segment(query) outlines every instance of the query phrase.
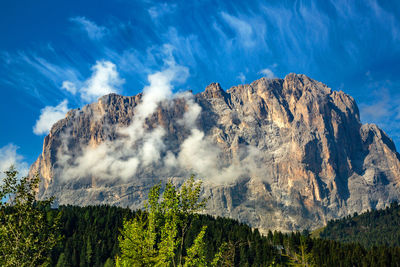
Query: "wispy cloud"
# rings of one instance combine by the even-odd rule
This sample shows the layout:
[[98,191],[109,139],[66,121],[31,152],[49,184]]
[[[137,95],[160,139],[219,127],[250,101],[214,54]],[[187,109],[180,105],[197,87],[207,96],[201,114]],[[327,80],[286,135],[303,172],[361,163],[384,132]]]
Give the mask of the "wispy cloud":
[[55,123],[59,120],[65,117],[65,116],[68,111],[68,102],[69,101],[65,100],[56,106],[47,106],[41,110],[41,113],[39,118],[36,122],[35,126],[33,127],[33,131],[36,135],[40,135],[49,133],[50,130],[54,123]]
[[14,144],[10,143],[0,148],[0,172],[3,172],[7,170],[12,164],[16,168],[21,176],[24,176],[28,174],[28,166],[27,162],[24,161],[24,157],[22,155],[18,154],[17,150],[20,148]]
[[271,69],[267,68],[263,69],[258,72],[263,75],[267,78],[276,78],[275,74],[274,73]]
[[77,90],[75,83],[74,83],[70,81],[63,81],[61,88],[69,92],[74,95],[76,94]]
[[[135,20],[124,20],[126,15],[118,16],[104,14],[100,23],[82,11],[83,15],[67,19],[64,28],[60,29],[69,33],[49,44],[41,40],[18,51],[0,51],[0,84],[6,88],[12,88],[34,97],[38,100],[29,102],[37,111],[46,106],[54,107],[64,99],[68,99],[68,106],[74,108],[95,100],[104,93],[115,92],[128,95],[136,94],[147,84],[149,75],[163,68],[166,50],[172,55],[177,64],[186,66],[190,76],[183,88],[199,92],[210,82],[219,82],[227,87],[257,79],[261,74],[267,77],[281,76],[291,72],[304,73],[336,87],[342,82],[350,90],[364,90],[365,86],[351,88],[348,83],[362,72],[375,66],[390,74],[380,79],[396,80],[397,66],[388,71],[385,66],[397,64],[400,51],[398,44],[400,25],[395,6],[378,0],[368,0],[362,3],[344,0],[324,1],[265,1],[212,3],[212,9],[207,1],[190,5],[171,4],[167,2],[147,1],[135,3]],[[390,96],[388,100],[362,99],[361,110],[364,118],[369,118],[381,124],[386,116],[379,114],[385,110],[396,112],[393,94],[398,88],[386,85]],[[115,65],[99,64],[99,70],[90,70],[91,65],[96,65],[95,61],[108,62]],[[380,112],[372,113],[373,105],[378,105]],[[280,67],[274,67],[267,62],[277,62]],[[89,40],[80,38],[76,34],[88,36]],[[368,87],[365,96],[375,89]],[[122,76],[126,81],[122,89]],[[393,108],[386,108],[382,102]],[[69,32],[71,26],[76,30]]]
[[338,0],[331,0],[329,2],[334,8],[340,20],[343,24],[342,25],[351,29],[353,28],[358,31],[354,37],[362,39],[369,38],[368,30],[375,27],[379,27],[381,31],[385,31],[389,33],[392,40],[394,41],[398,41],[400,34],[399,20],[396,14],[396,8],[390,8],[391,4],[385,7],[383,3],[376,0],[368,0],[364,1],[364,6],[354,1]]
[[177,8],[177,4],[164,3],[160,3],[153,6],[148,9],[148,12],[150,16],[153,20],[156,20],[165,15],[175,12],[176,8]]
[[374,123],[380,123],[384,125],[394,120],[400,119],[400,109],[398,108],[400,105],[400,95],[396,92],[391,92],[389,88],[398,87],[400,84],[394,84],[387,80],[376,80],[376,73],[372,72],[369,69],[365,74],[366,86],[365,90],[370,90],[370,92],[363,101],[359,103],[361,119],[363,122]]
[[246,79],[246,77],[241,71],[237,77],[236,77],[241,83],[245,83]]
[[400,25],[399,21],[396,17],[392,12],[393,10],[388,11],[383,8],[379,3],[378,1],[374,0],[370,0],[366,2],[370,7],[376,17],[381,23],[381,25],[385,28],[391,33],[393,40],[398,41],[400,38]]
[[248,21],[243,20],[224,12],[221,12],[221,16],[226,23],[235,31],[236,35],[237,41],[243,43],[244,46],[248,48],[255,46],[256,44],[254,35],[255,35],[253,28],[250,23],[246,22]]
[[305,68],[309,69],[312,63],[316,61],[321,49],[329,49],[330,45],[329,32],[330,19],[325,13],[318,9],[314,3],[308,4],[301,2],[291,5],[284,5],[282,1],[281,4],[274,5],[267,2],[260,5],[260,10],[264,13],[268,31],[267,41],[269,46],[278,57],[277,58],[280,62],[284,62],[287,67],[294,69]]
[[362,121],[366,122],[381,123],[386,120],[393,116],[395,112],[393,109],[392,103],[390,103],[390,97],[387,91],[386,90],[382,90],[381,92],[380,90],[380,95],[374,102],[370,103],[362,103],[358,106],[360,106],[360,110],[361,116]]
[[108,32],[108,30],[106,27],[97,25],[96,23],[90,20],[85,17],[79,17],[81,16],[77,17],[70,18],[70,22],[71,21],[77,24],[81,29],[85,31],[90,39],[95,40],[99,40],[103,38]]
[[0,76],[0,83],[5,83],[19,90],[24,90],[24,92],[33,96],[42,102],[47,103],[50,99],[63,97],[63,93],[59,89],[65,79],[74,82],[78,82],[81,76],[80,73],[76,68],[72,67],[66,59],[58,58],[55,52],[46,48],[45,53],[48,57],[56,58],[58,64],[54,64],[44,57],[38,55],[32,51],[11,53],[0,53],[0,62],[5,64],[0,64],[0,71],[4,71],[4,73],[10,72],[10,75],[4,75]]
[[170,51],[174,56],[176,61],[180,62],[184,62],[186,66],[191,66],[193,71],[197,71],[196,68],[199,60],[205,59],[207,54],[199,40],[197,35],[191,34],[186,36],[182,36],[175,27],[169,27],[166,33],[162,34],[163,42],[162,49],[165,49],[166,46],[169,47]]
[[376,80],[374,72],[369,71],[365,74],[367,82],[364,89],[365,90],[370,90],[371,93],[366,94],[362,101],[359,101],[360,116],[363,123],[374,123],[387,132],[392,139],[398,144],[400,140],[400,131],[398,127],[400,123],[400,95],[398,91],[400,84],[399,82],[393,82],[386,80]]

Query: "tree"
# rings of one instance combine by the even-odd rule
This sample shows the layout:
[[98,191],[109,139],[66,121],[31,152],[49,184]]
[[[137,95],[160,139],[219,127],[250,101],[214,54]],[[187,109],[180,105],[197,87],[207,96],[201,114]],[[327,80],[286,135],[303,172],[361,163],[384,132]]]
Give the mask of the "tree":
[[207,227],[208,226],[203,226],[202,229],[194,241],[192,246],[187,250],[187,255],[185,258],[185,262],[184,266],[206,266],[206,260],[205,249],[206,243],[205,245],[204,237]]
[[187,255],[184,257],[185,239],[185,235],[189,229],[194,216],[206,206],[206,199],[200,200],[201,186],[201,182],[195,182],[193,175],[189,180],[185,182],[179,191],[170,181],[166,184],[162,199],[160,197],[161,184],[156,185],[150,190],[148,203],[146,205],[146,213],[140,213],[132,220],[123,222],[123,228],[119,237],[119,243],[121,251],[121,256],[116,258],[116,265],[119,266],[184,266],[201,266],[205,261],[205,246],[203,238],[206,230],[204,226],[195,239],[192,246],[187,251]]
[[291,255],[287,255],[289,259],[289,266],[302,266],[306,267],[311,266],[316,266],[314,262],[314,257],[312,253],[307,253],[307,247],[306,240],[307,236],[301,235],[300,238],[300,242],[299,247],[300,253],[295,252]]
[[52,220],[47,219],[45,209],[51,206],[53,198],[42,201],[36,201],[36,194],[39,183],[39,177],[37,173],[33,178],[25,177],[18,179],[18,173],[12,165],[9,170],[4,172],[6,176],[2,180],[0,187],[0,266],[35,266],[46,265],[50,263],[50,252],[60,239],[59,230],[59,225],[60,213]]
[[232,242],[226,243],[228,242],[224,242],[220,247],[217,253],[216,253],[212,263],[211,262],[211,266],[219,267],[219,266],[223,267],[227,267],[234,266],[235,251],[236,247],[234,243]]

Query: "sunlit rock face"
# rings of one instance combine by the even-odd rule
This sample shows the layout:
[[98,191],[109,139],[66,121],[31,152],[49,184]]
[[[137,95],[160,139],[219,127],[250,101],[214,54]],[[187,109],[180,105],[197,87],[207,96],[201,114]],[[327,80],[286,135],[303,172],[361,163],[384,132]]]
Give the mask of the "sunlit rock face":
[[399,156],[391,139],[374,124],[360,124],[358,108],[353,98],[342,92],[333,91],[325,85],[303,75],[289,74],[283,79],[261,79],[247,85],[239,85],[224,91],[219,84],[211,84],[201,93],[194,95],[190,93],[180,94],[164,99],[152,109],[145,94],[128,97],[113,94],[102,97],[97,102],[69,112],[66,118],[56,123],[44,141],[42,153],[31,168],[30,173],[39,172],[42,178],[39,197],[56,196],[58,203],[82,205],[107,204],[135,208],[142,207],[150,188],[159,181],[171,179],[178,184],[193,173],[204,181],[204,196],[210,196],[206,213],[231,217],[262,229],[295,230],[317,228],[329,220],[373,208],[381,208],[400,198],[399,184],[400,174]]

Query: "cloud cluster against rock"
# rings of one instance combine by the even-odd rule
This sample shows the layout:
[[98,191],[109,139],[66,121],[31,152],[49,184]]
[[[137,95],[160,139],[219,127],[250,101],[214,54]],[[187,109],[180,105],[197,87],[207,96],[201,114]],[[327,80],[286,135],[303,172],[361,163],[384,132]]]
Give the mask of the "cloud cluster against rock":
[[[97,61],[95,65],[91,66],[92,74],[86,81],[74,81],[74,82],[67,80],[63,81],[61,88],[73,95],[79,94],[82,103],[89,103],[95,101],[100,97],[106,94],[113,93],[119,93],[119,87],[124,83],[124,79],[120,77],[115,64],[109,61]],[[33,132],[37,135],[47,134],[54,123],[63,118],[68,111],[68,100],[65,99],[56,106],[46,106],[41,110],[41,114],[34,127],[33,128]]]
[[54,123],[56,123],[56,122],[64,117],[68,110],[68,102],[66,99],[56,106],[47,106],[42,109],[41,112],[39,119],[37,120],[35,125],[33,128],[33,132],[37,135],[41,135],[49,132]]
[[118,87],[124,83],[124,80],[119,77],[119,74],[116,69],[116,65],[109,61],[97,61],[95,65],[91,68],[93,72],[91,77],[85,82],[85,86],[81,87],[81,97],[84,101],[91,102],[97,100],[97,98],[103,95],[111,93],[118,93]]
[[115,64],[109,61],[102,61],[96,61],[96,64],[91,67],[92,75],[85,81],[74,81],[74,82],[67,80],[63,81],[62,85],[62,89],[63,89],[74,95],[79,93],[82,103],[90,103],[96,101],[100,97],[106,94],[113,93],[120,93],[120,87],[125,81],[120,76],[118,72]]
[[74,158],[71,155],[72,151],[68,151],[68,136],[62,139],[67,143],[63,144],[58,154],[58,164],[61,168],[60,173],[61,177],[65,178],[82,177],[94,177],[102,179],[110,179],[119,178],[126,180],[134,176],[139,166],[144,167],[162,160],[161,153],[164,152],[165,146],[162,139],[165,134],[165,129],[159,126],[151,130],[145,129],[144,124],[146,119],[155,112],[159,104],[164,101],[170,101],[173,97],[173,89],[172,82],[178,80],[185,80],[188,75],[187,69],[172,62],[166,62],[167,67],[162,71],[157,72],[148,76],[149,85],[143,89],[143,95],[141,103],[135,109],[135,114],[129,126],[125,127],[120,127],[116,126],[112,130],[119,134],[119,138],[112,141],[106,141],[96,145],[90,145],[82,150],[82,154]]
[[[129,125],[125,126],[117,124],[107,125],[106,123],[102,125],[106,132],[117,134],[115,139],[98,142],[91,142],[79,151],[71,151],[70,141],[72,137],[66,131],[61,139],[63,143],[59,148],[57,155],[57,162],[56,175],[64,181],[83,178],[94,178],[107,181],[121,180],[128,182],[141,174],[150,175],[146,170],[152,169],[151,173],[158,178],[195,174],[202,178],[219,183],[228,183],[234,181],[240,177],[261,170],[256,166],[257,156],[260,152],[256,148],[248,145],[240,148],[235,159],[229,160],[221,160],[225,157],[223,149],[219,146],[196,125],[203,108],[196,102],[192,93],[186,92],[173,93],[173,84],[183,82],[188,76],[188,70],[184,67],[178,65],[173,61],[166,61],[166,68],[148,76],[149,85],[144,88],[140,103],[135,108]],[[183,141],[174,148],[166,139],[169,130],[158,124],[151,127],[146,123],[160,107],[171,108],[177,100],[184,101],[186,109],[180,118],[171,118],[187,133]]]
[[256,228],[287,230],[319,227],[328,220],[373,208],[383,208],[385,204],[399,199],[398,185],[399,181],[400,164],[394,144],[386,134],[375,125],[361,124],[359,120],[358,108],[353,98],[342,92],[333,91],[327,86],[304,75],[290,74],[283,79],[262,78],[250,84],[235,86],[224,92],[218,84],[212,83],[200,94],[182,93],[174,94],[171,88],[177,84],[175,78],[187,75],[186,69],[174,64],[167,64],[163,70],[149,77],[149,84],[141,95],[126,97],[115,94],[103,96],[99,101],[69,113],[67,118],[57,123],[49,136],[45,138],[43,152],[31,169],[32,174],[38,169],[43,177],[41,198],[54,194],[61,204],[73,203],[77,205],[108,204],[141,208],[148,189],[159,181],[171,178],[177,184],[193,173],[204,180],[204,197],[211,196],[207,212],[217,216],[229,216],[249,223]]

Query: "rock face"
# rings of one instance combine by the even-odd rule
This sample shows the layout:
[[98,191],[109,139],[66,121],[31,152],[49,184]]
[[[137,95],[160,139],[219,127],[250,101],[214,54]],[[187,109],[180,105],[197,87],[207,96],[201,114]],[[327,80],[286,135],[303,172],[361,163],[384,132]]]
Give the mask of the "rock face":
[[44,141],[42,153],[31,168],[31,174],[38,171],[42,178],[40,197],[54,195],[60,204],[75,204],[79,205],[108,204],[140,208],[150,188],[158,181],[170,178],[179,183],[193,173],[204,179],[204,195],[210,197],[206,213],[235,218],[259,228],[284,230],[312,229],[323,225],[327,220],[374,208],[381,208],[396,200],[400,200],[400,165],[399,156],[391,139],[374,124],[360,124],[358,108],[353,98],[342,92],[333,91],[325,85],[303,75],[289,74],[283,79],[260,79],[248,85],[239,85],[224,91],[219,84],[211,84],[201,93],[194,95],[187,93],[159,103],[147,116],[145,112],[147,101],[144,94],[128,97],[113,94],[104,96],[97,102],[69,112],[65,118],[56,123]]

